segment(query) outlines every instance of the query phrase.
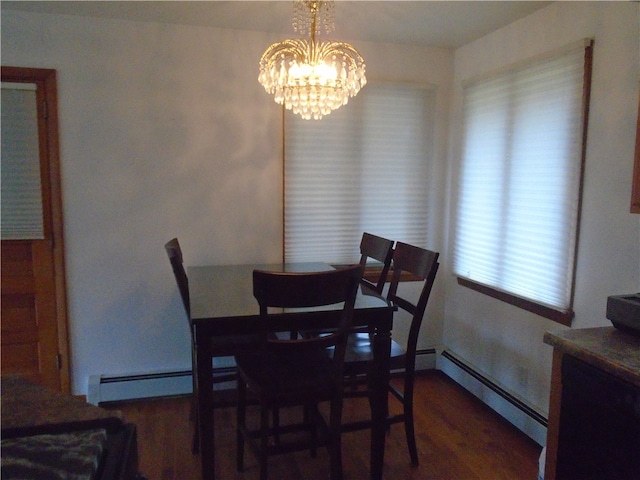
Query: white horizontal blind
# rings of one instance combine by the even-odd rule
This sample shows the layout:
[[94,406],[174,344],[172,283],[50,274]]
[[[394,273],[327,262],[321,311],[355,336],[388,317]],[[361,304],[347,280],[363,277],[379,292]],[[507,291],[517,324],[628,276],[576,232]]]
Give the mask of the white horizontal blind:
[[323,261],[335,263],[357,262],[359,258],[359,245],[363,231],[425,247],[427,240],[428,203],[427,188],[428,174],[432,160],[435,93],[433,89],[409,85],[368,85],[349,104],[318,121],[302,119],[287,112],[285,122],[285,261]]
[[11,83],[3,82],[1,93],[1,234],[2,240],[35,239],[44,239],[43,215],[40,170],[36,92],[36,85],[27,83]]
[[571,300],[582,167],[584,50],[583,46],[566,53],[554,56],[467,86],[464,90],[464,145],[462,157],[454,254],[454,272],[459,276],[563,312],[571,309]]

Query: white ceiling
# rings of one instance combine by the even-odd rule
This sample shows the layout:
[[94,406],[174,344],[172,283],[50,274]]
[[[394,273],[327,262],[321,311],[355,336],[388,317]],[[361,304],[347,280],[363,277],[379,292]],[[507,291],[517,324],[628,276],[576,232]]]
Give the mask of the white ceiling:
[[[331,34],[331,39],[360,40],[387,43],[416,44],[438,47],[455,48],[470,42],[517,20],[551,3],[540,1],[424,1],[337,1],[335,9],[336,21],[336,31]],[[291,27],[292,1],[51,1],[12,1],[2,0],[0,4],[1,10],[18,10],[124,19],[274,32],[289,37],[295,36]]]

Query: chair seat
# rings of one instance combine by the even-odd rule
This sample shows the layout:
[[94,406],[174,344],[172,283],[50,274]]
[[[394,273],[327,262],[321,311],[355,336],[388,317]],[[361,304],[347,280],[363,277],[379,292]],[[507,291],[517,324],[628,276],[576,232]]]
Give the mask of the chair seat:
[[236,361],[239,373],[256,396],[268,403],[274,402],[280,405],[284,398],[293,403],[297,403],[302,399],[329,399],[335,384],[333,373],[334,369],[332,361],[323,349],[318,348],[314,350],[306,349],[302,352],[294,352],[288,351],[284,354],[280,352],[269,350],[259,353],[236,355]]
[[[372,334],[365,332],[358,332],[349,335],[345,356],[345,373],[348,375],[359,371],[366,372],[365,367],[372,364],[374,357],[373,353]],[[391,339],[390,355],[391,369],[403,367],[406,353],[403,347],[395,341]]]

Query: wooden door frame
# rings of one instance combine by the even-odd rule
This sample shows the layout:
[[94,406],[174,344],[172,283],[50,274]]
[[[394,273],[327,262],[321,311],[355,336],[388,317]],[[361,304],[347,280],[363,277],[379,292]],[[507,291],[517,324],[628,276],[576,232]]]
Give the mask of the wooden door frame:
[[37,87],[38,128],[40,157],[48,159],[48,172],[41,172],[43,193],[43,208],[51,211],[50,222],[44,222],[45,235],[50,234],[52,241],[56,306],[56,311],[60,381],[60,388],[63,393],[70,393],[70,361],[67,310],[62,203],[61,170],[60,166],[56,70],[48,69],[1,66],[1,78],[3,82],[36,83]]

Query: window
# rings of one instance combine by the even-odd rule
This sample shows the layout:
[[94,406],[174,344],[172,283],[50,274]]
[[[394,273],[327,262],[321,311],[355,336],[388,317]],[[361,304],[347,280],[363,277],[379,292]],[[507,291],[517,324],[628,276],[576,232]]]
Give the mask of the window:
[[2,140],[1,197],[1,240],[44,239],[43,207],[42,202],[37,102],[36,83],[22,83],[2,82],[1,136]]
[[284,253],[285,261],[323,261],[333,263],[349,263],[359,261],[359,244],[363,231],[421,246],[427,243],[428,203],[428,179],[432,161],[435,89],[409,85],[368,85],[348,104],[319,121],[304,120],[287,112],[285,116],[285,158]]
[[585,139],[592,45],[571,48],[563,52],[466,85],[463,94],[463,118],[464,138],[460,172],[453,267],[460,283],[570,326],[572,316],[573,286]]

